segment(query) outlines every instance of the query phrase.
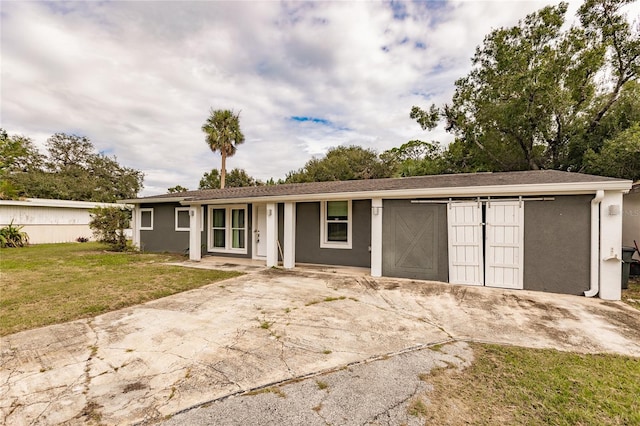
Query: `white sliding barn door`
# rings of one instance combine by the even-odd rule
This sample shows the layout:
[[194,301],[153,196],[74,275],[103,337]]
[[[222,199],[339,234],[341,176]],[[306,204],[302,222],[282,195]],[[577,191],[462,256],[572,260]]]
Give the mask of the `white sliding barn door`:
[[484,271],[482,235],[482,205],[476,201],[467,203],[450,203],[447,208],[448,234],[449,278],[449,282],[459,284],[484,285]]
[[489,201],[486,206],[486,238],[485,247],[486,251],[485,270],[485,285],[493,287],[523,289],[523,259],[524,213],[524,203],[517,201]]

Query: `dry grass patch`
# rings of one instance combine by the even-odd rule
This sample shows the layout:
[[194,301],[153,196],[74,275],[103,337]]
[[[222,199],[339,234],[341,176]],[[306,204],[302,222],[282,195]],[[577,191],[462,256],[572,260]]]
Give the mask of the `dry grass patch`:
[[409,404],[407,409],[409,414],[413,416],[420,417],[424,417],[428,415],[428,408],[426,404],[422,400],[418,398],[414,398]]
[[98,243],[39,244],[19,249],[0,249],[0,336],[28,329],[92,316],[192,289],[236,276],[241,273],[178,267],[162,264],[166,262],[184,260],[184,256],[168,254],[116,253],[105,251],[105,246]]
[[500,424],[523,425],[607,425],[640,424],[640,359],[613,355],[587,355],[547,350],[472,344],[475,360],[472,366],[464,370],[446,369],[435,371],[429,381],[435,387],[428,395],[429,400],[426,424],[468,424],[487,425]]
[[279,387],[275,386],[271,386],[271,387],[262,388],[257,390],[251,391],[248,392],[243,395],[248,396],[252,396],[271,393],[281,398],[285,398],[287,396],[286,395],[283,390]]
[[636,309],[640,309],[640,276],[634,276],[629,278],[628,285],[628,289],[622,289],[622,300],[631,306],[635,307]]
[[305,306],[310,306],[324,302],[329,302],[345,300],[347,298],[344,296],[340,296],[338,297],[325,297],[324,299],[320,300],[313,300],[305,304]]

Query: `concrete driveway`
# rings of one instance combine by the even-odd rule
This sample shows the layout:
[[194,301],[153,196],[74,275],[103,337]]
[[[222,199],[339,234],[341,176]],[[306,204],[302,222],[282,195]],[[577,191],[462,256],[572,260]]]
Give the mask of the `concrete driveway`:
[[[350,366],[353,380],[369,377],[369,382],[351,382],[353,390],[360,386],[372,393],[377,386],[388,392],[388,378],[414,364],[422,371],[458,359],[460,365],[468,365],[473,356],[465,341],[479,341],[581,352],[604,352],[640,356],[640,312],[621,303],[581,297],[454,285],[301,270],[262,269],[237,278],[93,318],[18,333],[1,338],[0,422],[11,425],[100,423],[113,425],[155,422],[192,407],[297,378],[305,378]],[[361,423],[374,422],[385,403],[362,415]],[[389,425],[406,422],[393,414],[393,401],[386,412]],[[409,394],[417,390],[414,385],[396,383],[396,389],[409,388]],[[425,348],[444,342],[447,350],[432,351]],[[299,382],[300,392],[316,382]],[[333,401],[338,409],[344,401]],[[342,407],[353,415],[353,407]],[[263,398],[278,398],[264,393]]]

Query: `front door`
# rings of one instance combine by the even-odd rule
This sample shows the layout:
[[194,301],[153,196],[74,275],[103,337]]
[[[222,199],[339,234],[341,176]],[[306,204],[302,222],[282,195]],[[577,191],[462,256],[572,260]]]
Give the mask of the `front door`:
[[253,221],[254,225],[253,234],[253,238],[254,248],[253,252],[255,258],[261,258],[266,257],[266,224],[267,220],[266,209],[266,205],[258,205],[254,204],[253,209]]

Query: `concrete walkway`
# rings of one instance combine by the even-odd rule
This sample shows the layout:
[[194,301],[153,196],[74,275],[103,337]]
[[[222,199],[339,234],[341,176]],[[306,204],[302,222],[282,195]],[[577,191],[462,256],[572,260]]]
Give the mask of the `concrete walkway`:
[[[292,271],[255,269],[246,275],[148,303],[83,320],[17,333],[0,339],[2,357],[0,375],[0,422],[13,425],[98,423],[111,425],[153,422],[195,406],[287,380],[339,369],[346,365],[398,355],[445,342],[453,342],[462,364],[473,358],[463,343],[468,340],[582,352],[604,352],[640,356],[640,312],[621,303],[571,296],[522,291],[511,291],[394,279],[374,279],[363,275],[319,272],[308,269]],[[447,362],[439,355],[430,355],[424,362],[432,366]]]

